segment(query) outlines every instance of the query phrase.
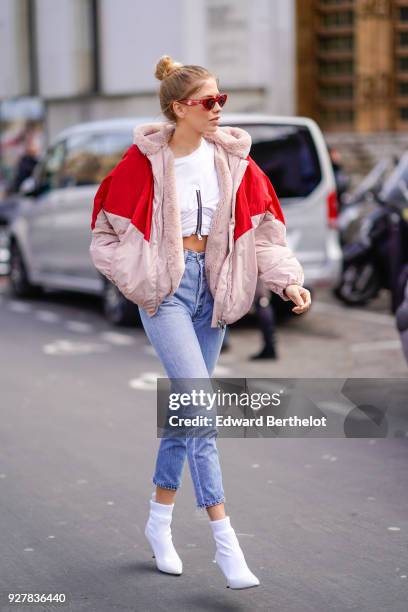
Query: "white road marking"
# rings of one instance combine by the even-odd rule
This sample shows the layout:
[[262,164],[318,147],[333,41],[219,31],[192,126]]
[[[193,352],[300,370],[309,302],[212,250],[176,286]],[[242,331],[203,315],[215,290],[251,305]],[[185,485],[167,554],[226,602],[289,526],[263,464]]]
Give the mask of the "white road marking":
[[51,311],[47,310],[37,310],[35,313],[36,318],[42,321],[43,322],[50,323],[54,323],[59,321],[61,317],[57,314]]
[[133,345],[135,343],[135,339],[129,335],[111,331],[109,331],[100,333],[100,337],[104,340],[114,345],[127,346]]
[[232,372],[232,368],[222,365],[217,364],[215,367],[213,376],[222,376],[230,374]]
[[157,387],[157,377],[163,377],[163,374],[156,372],[144,372],[137,378],[132,379],[129,381],[129,385],[132,389],[141,390],[150,390],[155,391]]
[[400,531],[400,527],[393,526],[391,526],[387,528],[389,531]]
[[89,333],[93,331],[94,327],[94,326],[89,323],[73,320],[69,320],[65,322],[65,327],[70,331],[72,331],[80,333]]
[[332,462],[337,460],[337,457],[333,456],[329,454],[325,454],[321,456],[322,459],[332,461]]
[[9,301],[9,309],[14,312],[19,313],[26,313],[31,312],[32,308],[30,304],[28,304],[21,302],[16,301],[12,300],[14,301]]
[[89,343],[73,342],[69,340],[59,339],[43,346],[43,353],[50,355],[67,355],[86,354],[99,353],[109,351],[111,347],[109,345],[94,343]]
[[371,351],[392,350],[396,350],[401,351],[401,342],[398,340],[384,340],[382,341],[377,341],[360,343],[356,343],[351,345],[351,350],[354,352]]

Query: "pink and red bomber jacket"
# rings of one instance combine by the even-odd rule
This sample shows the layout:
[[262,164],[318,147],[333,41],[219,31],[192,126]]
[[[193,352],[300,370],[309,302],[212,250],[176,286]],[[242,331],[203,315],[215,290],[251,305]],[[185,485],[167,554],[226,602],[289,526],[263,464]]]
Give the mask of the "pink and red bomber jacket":
[[[150,316],[154,316],[162,300],[176,292],[185,269],[180,215],[177,200],[174,167],[174,156],[168,144],[174,124],[166,122],[146,124],[134,128],[134,141],[120,161],[102,181],[95,196],[91,223],[92,236],[90,254],[95,267],[118,288],[125,297],[142,307]],[[251,136],[244,129],[236,127],[218,127],[214,134],[204,136],[215,145],[215,163],[220,189],[220,199],[212,219],[206,245],[205,268],[209,288],[214,299],[211,327],[223,326],[236,321],[248,312],[253,302],[258,275],[268,288],[287,301],[284,291],[289,284],[303,285],[304,275],[301,265],[287,244],[285,222],[281,206],[270,180],[250,156]]]

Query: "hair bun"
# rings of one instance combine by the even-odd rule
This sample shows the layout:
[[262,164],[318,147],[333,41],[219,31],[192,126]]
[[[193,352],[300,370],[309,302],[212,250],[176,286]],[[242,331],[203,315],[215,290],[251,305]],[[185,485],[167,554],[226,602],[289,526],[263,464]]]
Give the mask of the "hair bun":
[[156,65],[155,72],[155,77],[161,81],[167,77],[176,69],[183,66],[183,64],[176,62],[168,55],[163,55],[159,60]]

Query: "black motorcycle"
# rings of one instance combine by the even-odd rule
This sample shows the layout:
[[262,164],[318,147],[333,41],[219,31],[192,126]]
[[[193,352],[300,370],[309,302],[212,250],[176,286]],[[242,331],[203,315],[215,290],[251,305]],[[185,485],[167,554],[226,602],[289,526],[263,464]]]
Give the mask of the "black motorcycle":
[[397,167],[385,184],[381,193],[381,198],[386,202],[390,212],[390,236],[389,240],[390,248],[390,280],[392,295],[392,312],[395,312],[403,301],[406,284],[408,277],[407,271],[408,263],[408,151],[402,157]]
[[[343,268],[340,281],[333,291],[337,297],[348,305],[363,305],[376,297],[383,287],[391,292],[391,309],[394,314],[399,302],[398,278],[404,261],[403,214],[406,202],[401,193],[401,177],[408,174],[408,158],[406,153],[383,184],[383,180],[396,160],[381,160],[351,198],[339,217],[340,240],[343,248]],[[396,186],[399,190],[398,196]]]
[[354,191],[343,194],[342,199],[342,204],[338,216],[338,226],[340,242],[342,246],[358,241],[361,224],[368,214],[378,207],[377,197],[381,190],[386,177],[391,173],[398,161],[388,158],[383,158],[378,162],[359,184]]

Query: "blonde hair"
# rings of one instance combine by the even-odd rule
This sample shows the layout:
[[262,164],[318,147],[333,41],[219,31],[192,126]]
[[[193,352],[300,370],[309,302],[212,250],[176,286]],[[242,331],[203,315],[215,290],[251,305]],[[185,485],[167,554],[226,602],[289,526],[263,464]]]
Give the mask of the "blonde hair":
[[177,118],[172,108],[172,104],[175,100],[191,97],[201,86],[204,81],[210,78],[215,78],[218,84],[218,79],[207,69],[198,65],[184,65],[175,61],[168,55],[163,55],[156,64],[155,71],[155,77],[161,82],[159,94],[161,110],[165,117],[171,121],[176,122]]

